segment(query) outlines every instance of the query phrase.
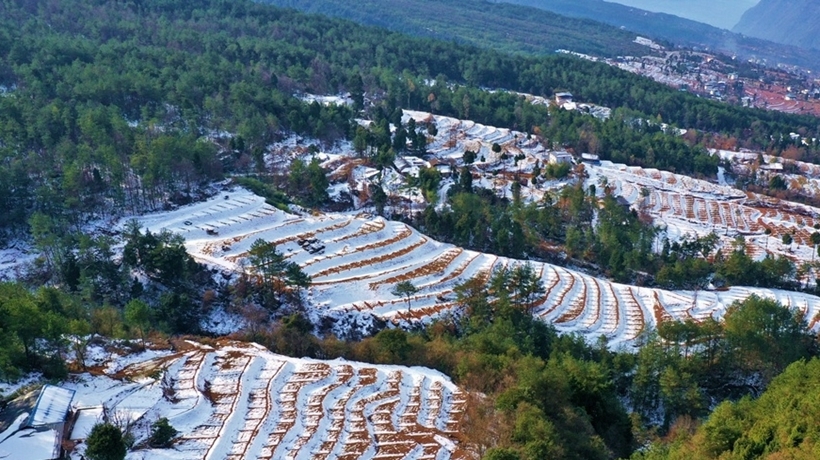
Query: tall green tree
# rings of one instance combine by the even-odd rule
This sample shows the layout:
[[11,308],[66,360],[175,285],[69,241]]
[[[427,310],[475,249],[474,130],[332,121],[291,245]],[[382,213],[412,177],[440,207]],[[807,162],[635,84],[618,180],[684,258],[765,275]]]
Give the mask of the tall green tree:
[[127,450],[122,433],[118,427],[108,423],[102,423],[94,425],[85,443],[86,444],[85,455],[89,460],[124,460]]
[[404,297],[408,305],[408,310],[411,307],[410,302],[410,298],[418,292],[418,288],[410,281],[402,281],[397,283],[391,291],[391,295],[392,294],[397,297]]
[[300,289],[308,287],[311,281],[309,276],[304,273],[296,263],[287,261],[284,256],[277,249],[275,244],[259,239],[253,242],[248,253],[248,260],[255,273],[259,278],[264,299],[268,307],[276,307],[281,301],[281,296],[291,290],[298,293]]
[[288,190],[291,195],[297,198],[308,207],[320,207],[330,199],[327,192],[328,182],[324,171],[319,163],[318,159],[314,158],[307,165],[301,159],[297,159],[292,162],[288,178]]
[[126,324],[138,330],[141,341],[142,347],[145,348],[145,334],[151,323],[151,310],[149,305],[144,301],[137,299],[133,299],[124,307],[124,315]]
[[764,381],[768,381],[781,372],[791,363],[810,356],[815,352],[815,339],[809,329],[803,313],[799,310],[786,308],[773,300],[753,295],[741,302],[737,302],[728,308],[724,317],[726,341],[732,352],[736,366],[747,372],[759,372]]

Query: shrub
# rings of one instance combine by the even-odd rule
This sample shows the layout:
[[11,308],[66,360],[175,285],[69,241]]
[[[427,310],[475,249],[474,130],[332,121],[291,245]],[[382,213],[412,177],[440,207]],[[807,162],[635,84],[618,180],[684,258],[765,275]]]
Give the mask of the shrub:
[[153,423],[151,427],[152,429],[151,435],[149,442],[152,447],[166,448],[170,446],[173,439],[179,432],[172,426],[170,424],[167,418],[163,417]]
[[126,453],[126,446],[120,429],[112,424],[104,423],[95,425],[86,441],[87,445],[85,457],[90,460],[124,460]]

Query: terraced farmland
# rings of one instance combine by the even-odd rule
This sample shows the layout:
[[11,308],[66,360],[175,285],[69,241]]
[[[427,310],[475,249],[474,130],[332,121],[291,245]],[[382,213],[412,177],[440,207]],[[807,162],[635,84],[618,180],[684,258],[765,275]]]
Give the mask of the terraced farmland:
[[[453,288],[465,280],[498,267],[522,262],[465,250],[430,239],[404,224],[362,214],[328,214],[317,216],[296,216],[274,209],[249,192],[237,189],[221,197],[174,211],[145,217],[142,223],[154,232],[164,228],[181,233],[186,239],[189,252],[202,262],[230,271],[241,270],[239,263],[256,238],[277,242],[281,251],[313,277],[313,283],[307,295],[314,314],[342,319],[375,316],[400,324],[438,317],[455,307]],[[726,291],[672,292],[617,284],[571,270],[547,264],[533,263],[534,268],[541,276],[547,293],[538,301],[534,314],[555,325],[560,331],[580,333],[592,339],[605,335],[616,345],[632,342],[647,325],[654,325],[663,319],[720,317],[728,305],[753,293],[776,299],[786,305],[804,310],[811,319],[820,311],[820,298],[798,293],[774,290],[736,287]],[[420,291],[410,299],[409,309],[405,300],[389,293],[396,282],[410,280]],[[349,321],[339,321],[338,328],[348,327]]]
[[[90,377],[72,386],[80,403],[86,406],[104,405],[109,412],[126,411],[136,420],[148,422],[157,412],[167,417],[181,433],[171,451],[141,451],[145,458],[258,459],[332,459],[465,458],[456,445],[456,435],[467,398],[447,377],[429,369],[369,365],[341,360],[319,361],[290,358],[272,354],[259,345],[222,341],[215,347],[189,342],[183,351],[138,363],[117,373],[122,382],[103,376]],[[164,368],[164,376],[158,380],[143,377],[134,369]],[[139,400],[141,409],[134,413],[134,402]],[[128,379],[139,380],[139,384],[127,383]]]
[[[600,186],[603,177],[615,195],[622,196],[632,205],[654,218],[656,223],[666,226],[672,241],[686,234],[703,235],[713,232],[721,236],[724,250],[729,251],[733,239],[739,235],[745,236],[747,250],[754,257],[761,258],[768,254],[784,255],[799,264],[813,260],[814,248],[809,241],[815,225],[820,223],[820,209],[752,193],[746,193],[732,187],[669,172],[604,162],[599,166],[585,165],[590,177],[586,183]],[[524,133],[421,112],[405,111],[405,118],[413,118],[419,123],[435,123],[439,132],[428,145],[429,154],[440,161],[459,163],[465,150],[474,150],[487,161],[475,163],[474,173],[488,168],[494,171],[493,175],[481,174],[473,180],[481,186],[511,196],[510,186],[514,179],[529,178],[536,161],[543,165],[549,161],[549,151]],[[819,168],[808,163],[795,162],[800,175],[786,175],[788,179],[804,188],[818,187]],[[520,188],[524,200],[537,201],[544,197],[545,186],[534,187],[528,183]],[[515,164],[505,164],[490,146],[497,142],[509,157],[523,155],[525,159]],[[715,152],[724,159],[759,158],[757,153]],[[787,234],[793,236],[794,244],[782,245],[782,237]],[[767,163],[781,161],[774,157],[763,155]],[[598,187],[601,194],[604,187]]]
[[[714,232],[721,237],[724,250],[731,250],[732,240],[739,235],[745,237],[747,250],[753,257],[761,258],[768,254],[784,255],[799,264],[813,260],[814,247],[810,240],[815,225],[820,223],[820,209],[752,193],[748,193],[729,187],[653,169],[646,169],[603,162],[601,166],[589,166],[590,180],[600,182],[603,177],[615,194],[623,197],[636,208],[653,217],[656,223],[666,225],[672,240],[685,234],[702,235]],[[782,244],[782,237],[787,234],[793,236],[793,243],[788,245]]]

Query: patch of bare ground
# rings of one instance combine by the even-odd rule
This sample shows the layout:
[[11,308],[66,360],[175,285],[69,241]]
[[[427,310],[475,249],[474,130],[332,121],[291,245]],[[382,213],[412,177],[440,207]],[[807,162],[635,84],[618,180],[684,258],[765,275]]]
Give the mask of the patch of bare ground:
[[565,276],[569,277],[569,282],[561,291],[558,295],[557,300],[553,304],[547,311],[542,314],[543,317],[551,313],[558,308],[563,305],[566,296],[573,288],[576,281],[574,276],[564,271]]
[[657,292],[654,292],[654,296],[653,311],[657,325],[659,325],[669,321],[673,321],[673,317],[663,307]]
[[631,339],[640,335],[645,328],[645,318],[643,310],[640,303],[638,301],[632,288],[631,287],[627,289],[629,296],[629,300],[627,303],[627,321],[631,324],[638,324],[637,332],[633,336],[627,337]]
[[269,434],[263,454],[260,459],[272,460],[277,448],[281,443],[285,434],[292,429],[300,415],[297,407],[299,392],[307,385],[328,378],[332,373],[332,369],[329,365],[322,363],[312,363],[303,366],[291,375],[288,381],[280,392],[278,402],[280,418],[274,430]]
[[582,292],[580,296],[573,299],[569,309],[562,314],[556,321],[556,323],[563,323],[575,320],[581,315],[586,306],[587,293],[588,287],[586,283],[582,280],[583,287],[582,288]]
[[[345,424],[347,436],[342,445],[341,453],[337,458],[340,460],[355,460],[360,458],[372,444],[371,434],[368,429],[364,412],[366,405],[376,399],[378,394],[374,394],[369,397],[356,400],[351,406],[349,411],[346,414]],[[359,373],[359,382],[362,387],[374,385],[377,381],[377,370],[373,368],[361,369]]]
[[476,252],[472,257],[465,261],[449,274],[440,280],[437,284],[442,284],[455,279],[461,276],[472,263],[482,254]]
[[319,278],[334,274],[338,274],[344,272],[381,263],[407,255],[428,242],[427,238],[422,237],[419,241],[393,252],[375,257],[357,261],[324,270],[314,275],[313,278]]
[[386,227],[386,223],[382,220],[374,222],[366,222],[357,232],[332,240],[333,243],[336,243],[368,235],[382,230]]
[[459,248],[455,248],[446,251],[435,258],[433,261],[411,271],[376,282],[370,283],[369,288],[375,291],[379,286],[398,283],[399,282],[406,281],[431,275],[445,272],[450,265],[464,250]]
[[245,418],[245,422],[234,442],[232,452],[225,460],[242,460],[246,458],[247,451],[254,440],[259,436],[262,425],[272,410],[272,387],[276,377],[284,367],[285,362],[280,362],[275,364],[269,368],[270,362],[266,362],[266,367],[262,372],[259,379],[263,381],[267,381],[265,386],[257,387],[253,388],[249,393],[248,397],[249,401],[248,406],[249,411]]

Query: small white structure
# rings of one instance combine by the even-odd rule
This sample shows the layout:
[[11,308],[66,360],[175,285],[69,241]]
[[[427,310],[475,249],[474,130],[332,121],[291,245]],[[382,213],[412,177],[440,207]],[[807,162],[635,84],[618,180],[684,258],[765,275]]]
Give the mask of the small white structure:
[[96,407],[85,408],[77,410],[77,416],[69,439],[74,441],[85,440],[88,436],[95,425],[104,421],[103,406],[98,406]]
[[659,51],[664,49],[664,47],[650,39],[644,37],[638,36],[633,42],[640,45],[649,47],[654,50]]
[[589,153],[582,153],[581,157],[583,162],[589,163],[596,164],[600,163],[600,159],[598,155]]
[[41,390],[36,403],[30,415],[22,414],[9,429],[0,434],[0,459],[39,460],[51,460],[61,458],[62,444],[66,420],[71,409],[71,404],[75,394],[74,391],[51,385],[46,385]]
[[424,160],[413,156],[400,156],[402,157],[397,157],[394,163],[396,167],[401,174],[417,176],[420,168],[429,168],[430,164]]
[[573,157],[570,153],[563,151],[554,151],[549,153],[548,158],[549,164],[553,164],[572,163]]
[[41,391],[32,414],[26,426],[34,428],[65,423],[75,392],[67,389],[51,385],[45,385]]
[[571,93],[567,92],[559,92],[555,94],[555,101],[559,106],[563,106],[565,104],[574,102],[573,101],[573,96]]
[[447,163],[439,162],[432,166],[444,177],[448,177],[452,176],[453,169],[451,165]]
[[760,165],[760,169],[762,170],[769,171],[783,171],[785,166],[781,163],[768,163],[770,164],[766,164]]
[[579,110],[579,105],[574,102],[568,102],[560,105],[564,110],[571,111]]

